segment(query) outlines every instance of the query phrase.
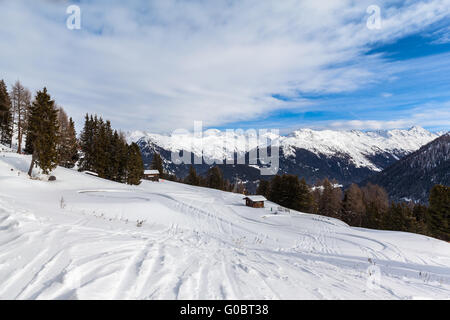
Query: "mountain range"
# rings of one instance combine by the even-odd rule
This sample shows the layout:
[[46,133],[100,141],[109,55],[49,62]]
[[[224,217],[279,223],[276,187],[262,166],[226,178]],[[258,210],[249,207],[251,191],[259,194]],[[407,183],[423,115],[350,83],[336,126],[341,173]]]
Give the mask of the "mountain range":
[[[442,133],[434,133],[417,126],[404,130],[398,129],[388,130],[366,131],[323,130],[303,129],[297,130],[287,135],[278,135],[271,132],[264,133],[270,140],[263,147],[278,140],[279,145],[279,169],[278,174],[288,173],[304,177],[310,185],[320,179],[335,179],[339,183],[345,186],[351,183],[358,183],[391,166],[399,160],[439,137]],[[232,152],[234,157],[245,157],[247,164],[219,165],[224,173],[224,177],[232,182],[239,180],[245,183],[247,188],[250,192],[254,191],[260,179],[266,179],[271,177],[260,175],[260,167],[265,165],[259,161],[257,165],[248,163],[249,151],[254,150],[262,142],[251,138],[243,132],[234,131],[231,135],[225,131],[209,130],[202,133],[201,137],[188,132],[180,134],[167,135],[137,131],[126,133],[128,142],[136,142],[141,149],[145,166],[149,167],[155,151],[161,155],[164,167],[167,172],[174,174],[179,178],[187,175],[190,164],[175,164],[171,158],[172,152],[189,152],[198,157],[203,155],[208,163],[197,164],[193,165],[199,174],[205,174],[212,165],[212,160],[223,160],[227,155],[223,145],[233,145]]]

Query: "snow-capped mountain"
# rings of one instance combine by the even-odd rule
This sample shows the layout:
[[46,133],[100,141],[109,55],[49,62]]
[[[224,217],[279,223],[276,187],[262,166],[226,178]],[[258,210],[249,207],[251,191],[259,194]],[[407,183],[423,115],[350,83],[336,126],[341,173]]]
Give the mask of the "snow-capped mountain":
[[282,143],[285,156],[289,156],[295,154],[295,149],[306,149],[318,155],[333,156],[341,154],[348,155],[351,162],[357,167],[365,167],[374,171],[381,171],[383,167],[372,158],[379,154],[387,153],[398,158],[416,150],[422,146],[438,137],[439,136],[420,127],[413,127],[408,130],[369,131],[365,132],[356,130],[346,131],[320,130],[322,131],[307,129],[295,131],[286,137],[282,139]]
[[[255,133],[248,135],[244,133],[210,130],[198,136],[191,133],[165,135],[142,132],[131,132],[127,134],[129,142],[133,141],[139,144],[143,152],[145,164],[149,164],[154,152],[159,152],[165,161],[166,169],[171,172],[182,176],[186,174],[188,166],[175,166],[171,161],[171,152],[187,151],[199,156],[203,155],[207,159],[221,160],[227,156],[227,151],[223,146],[232,146],[228,149],[238,155],[248,155],[249,151],[255,148],[278,142],[280,147],[279,173],[286,173],[295,174],[305,178],[311,183],[318,179],[327,178],[335,179],[344,184],[361,181],[373,173],[382,170],[404,156],[418,149],[423,145],[437,138],[439,135],[426,130],[420,127],[413,127],[406,130],[389,130],[367,131],[318,130],[306,129],[297,130],[286,136],[277,135],[269,131],[261,136],[255,137]],[[254,181],[260,179],[257,168],[248,165],[242,166],[227,166],[226,170],[231,171],[227,178],[232,179],[236,176],[243,180]],[[210,165],[196,165],[196,169],[201,172],[207,170]],[[241,176],[244,170],[247,176]]]
[[362,183],[371,182],[383,186],[388,192],[392,199],[397,200],[405,200],[410,199],[414,201],[427,202],[430,190],[435,184],[450,185],[450,134],[446,134],[423,146],[418,150],[401,159],[381,172],[376,174]]

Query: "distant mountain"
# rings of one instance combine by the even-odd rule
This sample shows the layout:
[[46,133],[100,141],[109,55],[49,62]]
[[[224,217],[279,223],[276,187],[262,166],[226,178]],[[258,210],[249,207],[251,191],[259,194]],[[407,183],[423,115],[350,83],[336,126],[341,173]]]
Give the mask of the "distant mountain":
[[[345,131],[301,129],[293,132],[286,136],[277,136],[271,133],[265,134],[272,139],[278,139],[280,146],[279,173],[295,174],[306,179],[308,183],[313,183],[317,180],[325,178],[335,179],[343,185],[364,180],[375,172],[379,172],[395,162],[402,157],[418,149],[423,145],[437,138],[438,134],[433,133],[419,127],[413,127],[407,130],[367,131]],[[203,133],[202,139],[195,137],[190,133],[174,135],[170,136],[136,131],[127,133],[128,142],[134,141],[138,143],[142,151],[145,165],[150,165],[154,152],[160,153],[163,159],[166,170],[183,178],[188,172],[189,165],[175,165],[171,160],[171,152],[188,151],[200,157],[203,143],[203,156],[210,160],[223,159],[226,154],[223,147],[225,143],[234,145],[233,151],[236,156],[245,156],[248,160],[248,151],[258,147],[258,141],[250,139],[247,146],[244,134],[235,133],[231,134],[215,130]],[[258,180],[268,178],[259,174],[259,169],[257,165],[249,165],[223,165],[224,176],[232,182],[237,178],[246,182],[249,189],[254,190]],[[195,166],[198,173],[203,174],[212,166],[204,163]]]
[[436,184],[450,185],[450,134],[448,133],[423,146],[418,150],[406,156],[387,168],[364,181],[362,184],[369,182],[383,186],[387,190],[392,200],[408,200],[417,201],[425,203],[428,199],[430,189]]

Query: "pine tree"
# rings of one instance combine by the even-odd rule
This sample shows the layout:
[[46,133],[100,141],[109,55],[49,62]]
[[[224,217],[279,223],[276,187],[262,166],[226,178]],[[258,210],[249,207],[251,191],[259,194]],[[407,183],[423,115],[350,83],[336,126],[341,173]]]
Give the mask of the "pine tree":
[[208,170],[207,177],[207,187],[222,190],[224,189],[224,181],[222,172],[218,166],[214,166]]
[[369,183],[364,187],[362,189],[363,193],[363,197],[366,208],[366,213],[363,220],[363,227],[378,229],[383,229],[385,225],[384,221],[386,221],[386,214],[388,214],[389,205],[389,201],[387,193],[382,187]]
[[267,199],[269,198],[270,188],[270,182],[267,180],[260,180],[258,186],[256,190],[256,194],[261,195],[267,198]]
[[320,201],[322,192],[322,183],[319,179],[314,185],[312,188],[312,192],[311,192],[313,200],[313,202],[312,213],[316,214],[320,214],[319,209],[320,205]]
[[110,153],[111,155],[109,163],[109,173],[110,179],[118,182],[122,181],[120,176],[119,171],[121,156],[121,146],[122,142],[118,133],[115,129],[114,132],[110,140],[111,140],[110,144]]
[[127,170],[127,169],[128,146],[126,142],[125,135],[121,132],[118,133],[119,136],[119,140],[117,148],[117,152],[116,156],[118,163],[117,172],[117,176],[116,181],[121,182],[126,182]]
[[93,171],[94,165],[94,143],[95,129],[95,125],[93,117],[86,114],[85,117],[85,122],[83,130],[81,133],[79,142],[82,155],[79,165],[79,171]]
[[446,241],[450,241],[450,225],[449,227],[450,219],[450,186],[436,185],[430,190],[429,203],[428,225],[433,236],[437,237]]
[[336,182],[331,183],[328,179],[324,179],[322,186],[321,194],[319,202],[318,211],[319,209],[319,214],[331,217],[337,218],[341,218],[342,198],[342,192],[340,188],[336,186]]
[[200,184],[200,179],[196,172],[195,168],[191,165],[189,169],[189,172],[187,176],[185,177],[184,182],[185,183],[190,185],[199,186]]
[[66,113],[63,108],[59,108],[58,113],[59,134],[57,147],[59,160],[58,159],[59,165],[63,166],[67,168],[73,168],[75,164],[78,159],[78,143],[77,143],[75,127],[72,118],[69,119]]
[[5,84],[2,79],[0,82],[0,143],[11,146],[12,142],[13,127],[12,110],[11,101]]
[[[33,154],[33,142],[35,137],[34,137],[33,133],[30,129],[29,124],[28,126],[29,120],[28,118],[27,123],[27,125],[25,131],[26,134],[25,147],[22,151],[26,154]],[[29,112],[31,115],[31,106]]]
[[283,195],[282,194],[282,179],[280,175],[275,175],[271,181],[270,183],[269,194],[268,200],[280,204]]
[[158,170],[161,177],[165,176],[164,175],[163,166],[163,162],[159,153],[155,153],[153,156],[152,162],[151,165],[151,169],[156,170]]
[[363,197],[363,193],[359,187],[355,184],[351,184],[349,188],[345,191],[343,203],[342,208],[343,212],[342,213],[342,219],[347,223],[352,226],[362,227],[363,218],[365,215],[365,207]]
[[269,200],[273,201],[287,208],[304,212],[311,212],[312,208],[312,196],[308,187],[305,180],[303,179],[300,181],[296,175],[290,175],[284,174],[281,176],[275,176],[272,181],[269,194],[270,195]]
[[143,178],[144,170],[143,162],[141,153],[139,147],[136,143],[132,143],[129,147],[128,150],[127,173],[127,183],[130,184],[137,185],[141,183],[141,179]]
[[93,142],[94,171],[102,178],[111,179],[108,175],[108,169],[110,156],[108,150],[109,143],[108,134],[108,130],[107,126],[102,117],[98,118],[94,116],[94,123],[95,133],[94,137]]
[[299,183],[299,190],[297,194],[298,208],[299,211],[308,213],[312,212],[313,208],[313,197],[310,188],[307,184],[305,179],[303,178],[302,178]]
[[33,152],[28,175],[31,176],[34,165],[37,164],[42,170],[44,174],[48,174],[52,169],[56,167],[58,158],[57,149],[57,143],[58,129],[57,116],[58,112],[55,107],[55,103],[47,92],[45,86],[42,91],[38,91],[30,111],[30,115],[28,121],[28,127],[33,136]]

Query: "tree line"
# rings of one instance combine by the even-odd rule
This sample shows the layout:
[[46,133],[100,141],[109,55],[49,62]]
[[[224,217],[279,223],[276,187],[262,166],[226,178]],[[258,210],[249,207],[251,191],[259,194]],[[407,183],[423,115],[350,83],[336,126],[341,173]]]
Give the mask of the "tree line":
[[134,143],[128,145],[122,133],[112,129],[110,121],[105,121],[100,117],[86,115],[84,128],[78,140],[77,138],[74,121],[68,117],[64,109],[56,104],[45,87],[37,93],[32,101],[30,91],[17,81],[9,93],[3,80],[0,80],[0,143],[13,147],[13,140],[17,141],[17,153],[23,153],[32,155],[28,175],[32,175],[33,168],[38,166],[44,174],[48,174],[58,165],[68,168],[73,168],[78,164],[78,171],[95,171],[99,177],[119,182],[131,184],[139,184],[143,174],[143,163],[139,147]]
[[235,183],[231,183],[229,180],[224,178],[222,171],[219,166],[214,166],[209,169],[204,176],[198,175],[194,167],[191,165],[189,169],[189,173],[184,179],[180,179],[180,182],[191,185],[211,188],[219,190],[237,193],[244,194],[248,193],[243,182],[238,179],[236,179]]
[[150,168],[159,171],[161,177],[169,180],[195,186],[206,187],[224,191],[233,192],[243,194],[247,194],[247,191],[243,182],[238,179],[236,179],[235,183],[231,183],[229,180],[224,178],[223,173],[219,166],[213,166],[203,175],[198,174],[192,164],[189,168],[189,171],[185,178],[178,178],[176,175],[167,173],[163,168],[163,162],[159,153],[154,153]]
[[109,120],[104,121],[101,117],[86,114],[83,131],[81,132],[79,142],[81,153],[79,164],[79,171],[91,171],[96,173],[99,177],[122,183],[135,184],[139,184],[143,177],[144,167],[139,146],[135,143],[127,144],[124,134],[112,129],[111,124]]
[[296,175],[276,175],[270,180],[261,180],[257,189],[256,193],[264,196],[269,200],[288,208],[304,212],[327,216],[339,219],[352,226],[377,229],[401,231],[418,233],[449,241],[450,237],[450,186],[436,185],[431,189],[428,206],[412,202],[390,202],[387,192],[381,187],[370,183],[361,188],[357,184],[352,184],[343,192],[340,185],[333,181],[326,179],[319,181],[314,186],[308,186],[304,179],[299,179]]

